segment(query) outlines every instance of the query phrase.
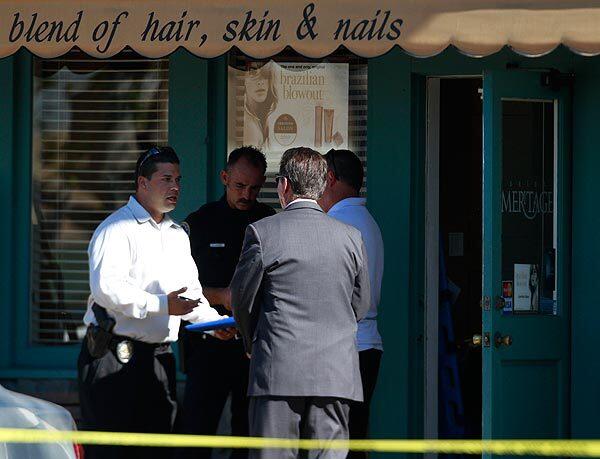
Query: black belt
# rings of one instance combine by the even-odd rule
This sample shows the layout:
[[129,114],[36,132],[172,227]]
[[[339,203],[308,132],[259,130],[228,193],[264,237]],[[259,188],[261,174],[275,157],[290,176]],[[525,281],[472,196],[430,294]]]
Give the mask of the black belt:
[[171,342],[155,343],[149,343],[134,339],[130,337],[119,335],[114,334],[109,344],[109,348],[114,351],[116,350],[118,344],[124,341],[128,341],[132,343],[134,349],[139,350],[148,351],[152,351],[156,353],[161,353],[167,351],[171,348]]
[[114,334],[112,331],[115,325],[115,319],[108,315],[105,308],[94,302],[92,306],[92,310],[98,324],[97,326],[92,324],[87,328],[90,333],[95,326],[102,331],[102,342],[106,343],[104,349],[108,348],[115,351],[120,343],[127,342],[127,348],[132,347],[141,351],[152,351],[155,353],[161,353],[170,350],[170,343],[148,343],[125,336]]
[[[161,353],[170,350],[171,346],[171,342],[153,343],[149,343],[132,338],[127,336],[111,333],[111,338],[108,344],[108,348],[112,350],[112,351],[116,351],[118,344],[122,342],[126,341],[130,342],[133,346],[133,348],[142,351],[152,351],[156,353]],[[94,327],[94,325],[90,325],[89,327]]]
[[172,353],[170,343],[147,343],[132,338],[111,333],[96,325],[90,325],[87,331],[85,344],[90,355],[94,358],[101,358],[105,356],[107,352],[111,351],[122,364],[127,364],[135,354],[139,354],[149,356],[155,356],[158,354],[163,354]]

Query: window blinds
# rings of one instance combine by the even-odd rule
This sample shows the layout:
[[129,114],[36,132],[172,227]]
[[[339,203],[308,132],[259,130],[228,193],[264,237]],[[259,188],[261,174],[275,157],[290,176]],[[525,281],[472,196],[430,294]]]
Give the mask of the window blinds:
[[131,51],[125,51],[109,60],[97,60],[75,50],[58,59],[34,59],[34,80],[32,186],[32,223],[30,341],[39,344],[62,344],[80,340],[82,321],[89,293],[87,255],[87,248],[90,238],[98,224],[112,212],[126,203],[134,188],[134,169],[138,155],[153,144],[164,145],[168,140],[168,59],[153,60],[142,58]]

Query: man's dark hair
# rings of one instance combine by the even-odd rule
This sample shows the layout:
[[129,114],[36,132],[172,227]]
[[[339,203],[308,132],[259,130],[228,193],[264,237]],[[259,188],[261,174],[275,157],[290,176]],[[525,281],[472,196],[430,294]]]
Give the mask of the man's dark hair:
[[153,146],[141,154],[138,158],[136,164],[135,176],[136,190],[137,188],[137,182],[139,177],[142,176],[150,180],[152,176],[157,170],[157,163],[163,163],[180,164],[180,161],[175,151],[172,147],[168,146],[158,147],[160,146]]
[[244,146],[239,148],[234,149],[230,154],[226,166],[226,170],[229,171],[232,166],[237,163],[240,159],[244,159],[252,165],[257,168],[261,169],[264,175],[266,172],[267,167],[267,163],[266,158],[263,152],[257,148],[252,146]]
[[279,175],[285,177],[289,180],[293,194],[298,198],[304,198],[317,200],[321,198],[325,189],[327,169],[327,164],[323,156],[316,151],[307,147],[298,147],[289,149],[285,151],[280,162]]
[[363,183],[363,179],[364,175],[363,168],[361,161],[356,154],[349,150],[343,149],[330,149],[325,156],[328,166],[328,170],[332,171],[336,179],[350,186],[358,193],[359,193]]

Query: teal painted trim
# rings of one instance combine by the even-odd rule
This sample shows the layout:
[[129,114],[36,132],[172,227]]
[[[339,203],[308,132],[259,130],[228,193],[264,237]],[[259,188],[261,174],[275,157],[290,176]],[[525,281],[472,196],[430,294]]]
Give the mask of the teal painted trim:
[[181,161],[182,179],[183,188],[178,205],[173,214],[176,220],[182,220],[190,213],[206,202],[208,195],[208,160],[209,154],[207,146],[208,128],[207,102],[208,84],[208,65],[206,60],[197,58],[182,48],[170,55],[169,68],[169,142],[175,149]]
[[[572,227],[573,223],[572,212],[573,135],[573,87],[562,89],[562,95],[559,100],[558,120],[557,195],[558,193],[557,212],[559,218],[557,224],[557,250],[559,255],[556,266],[557,274],[557,298],[558,314],[565,318],[567,341],[569,345],[568,353],[568,364],[572,366],[572,332],[573,313],[572,290]],[[564,394],[568,394],[569,402],[565,407],[560,407],[565,410],[559,414],[564,421],[562,427],[562,438],[572,438],[572,401],[573,397],[571,367],[561,370],[568,376],[560,381],[559,391]],[[596,377],[600,379],[600,372]]]
[[[50,371],[66,371],[76,369],[78,355],[80,350],[80,344],[72,344],[57,346],[34,345],[27,343],[25,347],[21,348],[17,348],[17,354],[15,358],[15,366],[10,369],[17,371],[41,370]],[[29,318],[25,326],[29,326]],[[24,344],[19,341],[19,345]]]
[[598,209],[598,196],[600,196],[600,181],[597,176],[600,169],[600,131],[597,126],[600,115],[600,59],[576,57],[576,76],[574,90],[573,115],[572,208],[572,314],[571,335],[572,339],[571,388],[571,436],[578,439],[593,438],[600,438],[598,411],[600,404],[600,360],[597,353],[600,348],[600,334],[597,329],[600,322],[600,309],[598,305],[598,274],[600,270],[600,240],[597,235],[600,224],[600,213]]
[[424,340],[425,320],[425,247],[424,237],[425,233],[425,170],[427,118],[427,101],[426,78],[412,74],[412,99],[411,103],[413,125],[411,160],[412,166],[411,174],[412,180],[410,229],[411,227],[410,245],[411,249],[410,264],[410,297],[409,320],[411,332],[410,337],[410,351],[409,372],[410,378],[409,417],[410,421],[408,435],[412,438],[423,438],[424,433],[425,403],[424,383],[425,365],[425,344]]
[[428,76],[482,76],[484,71],[497,70],[505,70],[508,63],[531,69],[546,69],[553,68],[565,72],[572,69],[575,55],[565,48],[561,46],[548,55],[535,58],[529,58],[521,56],[506,48],[490,56],[483,58],[474,58],[467,56],[452,48],[436,56],[429,58],[412,58],[412,71],[417,74]]
[[10,369],[71,369],[75,368],[79,345],[47,346],[32,344],[30,339],[31,303],[31,224],[32,146],[33,69],[33,56],[25,51],[21,51],[14,56],[13,113],[14,119],[13,177],[15,177],[12,221],[13,229],[11,265],[14,271],[14,292],[11,304],[15,334],[13,338],[11,351],[13,355],[10,365]]
[[[497,75],[493,72],[485,71],[483,82],[483,140],[483,195],[482,200],[483,236],[482,249],[483,271],[482,295],[492,298],[499,294],[501,273],[501,244],[502,240],[501,187],[502,172],[501,135],[502,123],[501,112],[501,103],[497,85],[495,81]],[[492,423],[494,408],[494,399],[492,391],[494,377],[492,347],[482,347],[482,398],[484,402],[482,408],[482,438],[487,439],[494,438],[494,427]],[[492,330],[492,320],[491,311],[482,311],[483,332]]]
[[[209,157],[208,140],[208,65],[206,60],[197,58],[182,48],[170,55],[169,66],[169,143],[176,150],[181,162],[182,183],[183,187],[177,207],[173,213],[175,219],[180,221],[207,201],[208,193]],[[177,359],[179,359],[179,345],[173,344],[173,350]]]
[[228,96],[227,92],[228,80],[228,72],[227,55],[209,61],[209,85],[210,89],[208,97],[210,128],[209,147],[209,174],[208,178],[209,190],[209,200],[216,200],[220,198],[225,191],[219,177],[220,170],[224,170],[228,153],[227,149],[228,141],[227,118]]
[[77,370],[57,370],[49,369],[45,370],[31,369],[9,369],[7,370],[0,370],[0,379],[75,379],[77,376]]
[[15,291],[14,304],[16,337],[13,341],[16,353],[15,362],[17,366],[24,366],[29,364],[30,354],[30,297],[31,245],[30,233],[31,227],[32,137],[32,110],[33,60],[31,55],[21,50],[15,57],[14,112],[15,122],[14,137],[14,177],[16,178],[14,202],[15,204],[13,222],[15,229],[13,244],[13,263],[15,274],[14,287]]
[[11,346],[13,341],[13,289],[7,287],[14,285],[13,253],[14,223],[14,206],[9,204],[14,202],[13,186],[14,172],[13,174],[15,152],[14,143],[14,105],[13,101],[14,73],[14,57],[8,57],[0,60],[0,115],[0,143],[3,147],[3,151],[0,155],[0,170],[4,171],[4,176],[0,182],[0,193],[8,204],[4,210],[5,224],[0,226],[0,277],[3,281],[4,288],[0,289],[0,368],[6,368],[12,364]]
[[412,126],[410,57],[396,50],[368,62],[368,195],[369,207],[381,228],[385,246],[385,269],[379,318],[378,322],[384,343],[384,353],[377,387],[372,405],[371,426],[372,437],[407,438],[410,420],[407,415],[410,395],[409,382],[410,338],[412,327],[409,320],[409,309],[416,307],[411,303],[410,290],[410,258],[411,254],[409,221],[411,214],[411,140]]

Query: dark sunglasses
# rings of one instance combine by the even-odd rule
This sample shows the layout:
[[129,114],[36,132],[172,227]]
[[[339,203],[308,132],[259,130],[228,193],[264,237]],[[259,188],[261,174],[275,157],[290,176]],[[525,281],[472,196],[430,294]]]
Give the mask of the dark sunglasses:
[[151,147],[145,155],[140,162],[138,166],[138,175],[144,163],[149,158],[155,155],[162,153],[160,147]]

